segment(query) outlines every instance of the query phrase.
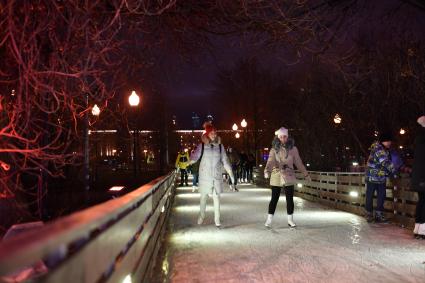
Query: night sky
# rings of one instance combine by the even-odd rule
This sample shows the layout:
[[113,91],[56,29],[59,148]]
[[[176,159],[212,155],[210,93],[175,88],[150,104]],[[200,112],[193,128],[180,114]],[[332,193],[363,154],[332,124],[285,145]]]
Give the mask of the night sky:
[[[211,47],[203,50],[199,50],[183,60],[180,54],[169,52],[166,70],[161,70],[167,75],[163,77],[169,104],[170,113],[177,115],[178,124],[183,128],[190,128],[192,112],[196,112],[203,119],[208,113],[221,117],[226,117],[225,111],[232,111],[228,106],[221,109],[211,109],[211,92],[214,86],[213,82],[218,72],[223,68],[230,68],[238,59],[255,57],[261,63],[262,67],[287,72],[300,68],[305,69],[305,63],[312,59],[309,53],[303,53],[299,63],[294,65],[287,65],[285,61],[290,62],[294,59],[284,46],[275,46],[267,48],[253,42],[251,38],[236,36],[227,36],[223,37],[211,37]],[[424,29],[425,25],[425,10],[408,1],[392,0],[378,0],[368,4],[348,22],[347,30],[343,31],[344,35],[337,43],[339,49],[334,50],[330,49],[328,52],[339,52],[345,48],[349,48],[354,37],[360,32],[366,34],[371,33],[375,40],[384,41],[391,36],[391,29],[393,25],[407,26],[411,33],[420,36],[425,39]]]

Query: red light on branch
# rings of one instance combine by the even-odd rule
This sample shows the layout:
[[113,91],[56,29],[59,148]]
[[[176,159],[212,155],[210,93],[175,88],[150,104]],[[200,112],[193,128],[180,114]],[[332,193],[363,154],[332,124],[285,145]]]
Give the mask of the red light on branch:
[[9,171],[10,169],[10,165],[4,162],[0,161],[0,167],[4,169],[2,170]]

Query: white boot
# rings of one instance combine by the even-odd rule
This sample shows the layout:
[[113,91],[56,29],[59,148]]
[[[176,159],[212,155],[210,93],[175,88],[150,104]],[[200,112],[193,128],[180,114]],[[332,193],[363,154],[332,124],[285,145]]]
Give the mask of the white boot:
[[422,236],[425,236],[425,223],[423,224],[419,224],[418,233],[416,233]]
[[420,224],[416,223],[413,231],[413,234],[418,234]]
[[268,214],[267,219],[265,223],[266,228],[267,227],[271,227],[272,222],[273,214]]
[[201,216],[199,216],[198,219],[197,223],[199,224],[197,225],[202,225],[204,220],[205,219]]
[[288,226],[291,227],[296,227],[296,225],[294,221],[293,220],[293,215],[288,215]]

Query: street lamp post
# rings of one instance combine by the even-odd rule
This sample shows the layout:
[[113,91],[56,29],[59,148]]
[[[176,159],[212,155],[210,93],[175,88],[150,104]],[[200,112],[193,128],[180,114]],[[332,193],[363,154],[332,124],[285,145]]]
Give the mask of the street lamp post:
[[[133,168],[134,178],[138,177],[137,176],[137,135],[138,131],[137,126],[139,126],[135,122],[135,126],[133,130]],[[140,102],[140,98],[134,90],[133,90],[130,96],[129,97],[129,102],[130,106],[134,108],[138,106]],[[136,122],[137,122],[137,116],[136,118]]]
[[[96,135],[95,139],[94,137],[95,149],[95,156],[94,161],[95,163],[93,167],[94,169],[94,174],[93,181],[96,182],[98,175],[97,169],[98,153],[98,136]],[[101,111],[99,107],[98,107],[96,103],[92,108],[91,112],[93,116],[99,117]]]
[[245,141],[245,147],[247,154],[248,152],[248,142],[247,129],[247,125],[248,125],[246,120],[244,119],[243,119],[240,124],[242,125],[240,126],[244,129],[245,135],[244,139]]
[[[83,166],[84,170],[84,187],[86,191],[90,190],[90,165],[89,160],[90,160],[89,156],[90,152],[89,145],[89,136],[90,132],[89,127],[89,98],[88,94],[86,94],[85,99],[87,109],[85,113],[85,122],[84,143],[84,162]],[[96,104],[91,108],[91,112],[93,116],[99,116],[100,114],[100,109]]]
[[[340,156],[338,155],[342,154],[342,151],[340,149],[339,135],[338,128],[338,124],[339,126],[342,122],[342,119],[340,115],[338,113],[334,116],[333,120],[334,124],[335,124],[337,132],[337,139],[336,156],[337,166],[340,167]],[[340,168],[341,170],[343,169],[341,168]]]

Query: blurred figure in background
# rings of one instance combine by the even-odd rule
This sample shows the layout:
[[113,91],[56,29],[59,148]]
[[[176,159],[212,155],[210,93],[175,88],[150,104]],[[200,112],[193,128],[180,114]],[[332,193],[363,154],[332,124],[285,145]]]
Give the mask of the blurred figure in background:
[[178,153],[176,161],[175,166],[180,172],[181,173],[180,186],[184,186],[182,185],[188,186],[188,174],[187,170],[190,163],[189,162],[189,157],[188,150],[182,148],[180,152]]
[[[190,166],[193,177],[192,186],[192,192],[195,192],[198,187],[199,177],[199,172],[200,158],[199,160],[191,165]],[[191,152],[191,156],[193,154],[194,150]]]
[[417,121],[421,126],[415,140],[415,145],[414,158],[412,172],[411,185],[411,189],[418,192],[418,200],[416,208],[416,214],[414,232],[414,236],[418,239],[425,239],[425,116],[420,116]]
[[246,182],[247,180],[247,170],[248,158],[247,154],[243,151],[242,150],[239,156],[239,160],[238,172],[239,182],[242,183]]
[[[234,177],[234,182],[235,190],[238,191],[236,188],[236,186],[238,182],[238,168],[240,160],[239,155],[236,149],[229,147],[228,150],[228,156],[229,160],[232,170]],[[229,185],[233,184],[232,183],[232,181],[230,177],[229,179]]]
[[256,163],[255,157],[254,154],[250,153],[248,156],[247,167],[246,165],[247,171],[247,182],[253,183],[253,168],[255,167]]

